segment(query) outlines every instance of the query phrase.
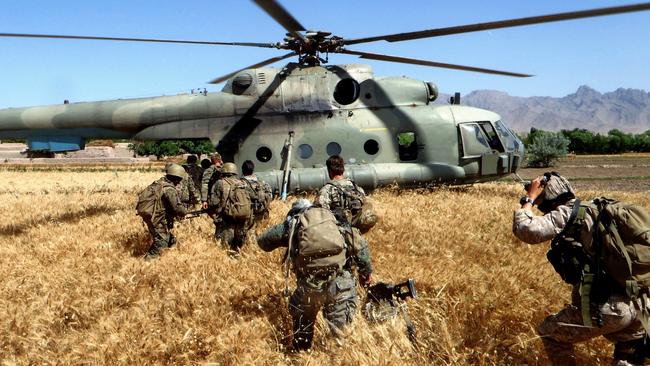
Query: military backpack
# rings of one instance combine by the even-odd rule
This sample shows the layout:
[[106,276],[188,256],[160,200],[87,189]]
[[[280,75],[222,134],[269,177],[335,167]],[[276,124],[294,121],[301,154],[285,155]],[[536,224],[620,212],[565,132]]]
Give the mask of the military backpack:
[[171,184],[166,184],[160,180],[156,180],[144,189],[138,194],[138,200],[136,204],[136,213],[144,219],[153,223],[154,225],[158,223],[163,216],[164,207],[161,200],[163,189],[166,185],[173,187]]
[[378,217],[374,209],[373,201],[361,192],[356,183],[352,182],[352,185],[339,185],[327,183],[338,191],[338,195],[334,195],[331,207],[334,210],[342,210],[343,215],[351,226],[359,229],[363,234],[376,225]]
[[251,201],[253,213],[256,215],[261,215],[266,214],[269,210],[269,206],[272,199],[272,193],[268,187],[268,185],[263,182],[253,180],[241,179],[246,182],[248,186],[248,190]]
[[[585,204],[576,199],[571,216],[562,232],[555,237],[546,256],[565,282],[579,286],[582,297],[582,308],[586,310],[582,317],[586,325],[590,325],[588,309],[590,300],[600,302],[606,299],[609,289],[601,287],[612,287],[625,292],[633,301],[640,297],[647,303],[650,286],[650,214],[642,207],[602,197]],[[578,239],[581,227],[588,212],[596,217],[592,231],[592,253],[586,253]],[[642,310],[642,321],[646,330],[650,330],[650,314]]]
[[337,220],[330,210],[318,207],[310,207],[292,219],[292,226],[290,238],[289,251],[293,260],[293,266],[295,273],[303,275],[329,275],[341,271],[346,261],[346,244],[337,224]]
[[247,189],[248,185],[240,179],[232,177],[221,178],[223,192],[222,201],[223,208],[222,211],[222,215],[236,222],[244,222],[250,218],[252,214],[252,206],[250,197]]

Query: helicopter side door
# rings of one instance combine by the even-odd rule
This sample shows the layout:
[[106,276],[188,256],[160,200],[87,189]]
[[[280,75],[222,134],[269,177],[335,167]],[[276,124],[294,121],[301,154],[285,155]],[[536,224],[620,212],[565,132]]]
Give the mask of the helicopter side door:
[[500,169],[499,165],[504,149],[492,125],[488,122],[459,123],[460,134],[462,141],[462,155],[463,165],[467,165],[471,163],[478,163],[480,170],[474,172],[483,176],[496,175],[500,173]]

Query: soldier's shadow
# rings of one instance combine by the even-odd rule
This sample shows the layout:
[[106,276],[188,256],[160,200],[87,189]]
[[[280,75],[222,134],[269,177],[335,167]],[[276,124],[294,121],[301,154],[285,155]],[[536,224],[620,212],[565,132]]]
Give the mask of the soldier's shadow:
[[149,233],[146,228],[141,229],[134,232],[126,233],[120,236],[117,240],[118,246],[122,247],[125,251],[129,252],[131,256],[136,257],[141,257],[145,255],[151,245],[152,241],[151,235]]
[[244,318],[249,320],[265,316],[271,325],[278,345],[278,351],[288,353],[290,349],[292,338],[292,324],[291,317],[288,311],[286,303],[282,295],[278,294],[264,293],[256,292],[258,293],[236,295],[230,298],[230,302],[232,309]]
[[69,224],[76,223],[85,218],[106,214],[113,214],[118,209],[101,204],[93,204],[80,210],[64,212],[65,213],[47,215],[35,220],[30,220],[19,223],[11,223],[0,226],[0,236],[8,236],[21,235],[28,231],[30,228],[39,226],[50,223],[56,224],[57,223]]

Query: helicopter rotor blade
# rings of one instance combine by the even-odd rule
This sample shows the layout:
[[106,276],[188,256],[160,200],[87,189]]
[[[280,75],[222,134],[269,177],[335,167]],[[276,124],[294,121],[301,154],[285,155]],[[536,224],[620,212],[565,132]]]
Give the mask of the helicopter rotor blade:
[[304,39],[303,35],[300,34],[299,31],[305,31],[305,28],[283,7],[275,0],[252,0],[269,15],[278,23],[283,26],[286,30],[294,36],[300,39]]
[[143,42],[166,43],[189,44],[216,45],[222,45],[243,46],[269,48],[276,48],[276,44],[270,43],[233,42],[196,41],[190,40],[179,40],[161,39],[139,38],[111,37],[89,36],[67,35],[32,34],[10,33],[0,33],[0,37],[36,38],[63,39],[90,40],[113,41]]
[[244,70],[257,68],[268,65],[281,60],[297,55],[295,52],[291,52],[282,56],[272,57],[274,58],[267,59],[258,63],[245,67],[238,70],[214,79],[209,82],[211,84],[217,84],[222,82],[230,78],[236,74]]
[[345,40],[346,45],[372,42],[383,40],[390,42],[395,42],[426,38],[494,29],[512,27],[535,24],[567,20],[608,15],[649,10],[650,10],[650,3],[640,3],[631,5],[593,9],[589,10],[561,13],[530,17],[466,25],[410,32],[379,36]]
[[435,67],[459,70],[507,76],[520,77],[532,77],[533,75],[504,71],[468,66],[436,62],[432,61],[394,56],[364,52],[353,51],[351,50],[343,49],[339,52],[345,54],[356,55],[361,58],[377,60],[383,61],[403,63]]

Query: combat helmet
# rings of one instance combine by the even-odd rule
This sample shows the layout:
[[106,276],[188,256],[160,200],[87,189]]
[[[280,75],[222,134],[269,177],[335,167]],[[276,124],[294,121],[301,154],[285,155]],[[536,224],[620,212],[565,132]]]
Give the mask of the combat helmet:
[[556,204],[563,204],[576,197],[575,192],[568,180],[556,172],[546,172],[543,179],[546,181],[543,191],[537,200],[539,209],[543,212],[550,212]]
[[166,165],[166,175],[168,176],[175,177],[179,179],[183,179],[187,177],[187,173],[183,167],[177,164],[173,163]]
[[225,163],[222,168],[222,174],[227,175],[236,175],[238,174],[236,165],[234,163],[230,162],[226,163]]

